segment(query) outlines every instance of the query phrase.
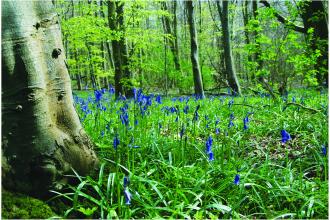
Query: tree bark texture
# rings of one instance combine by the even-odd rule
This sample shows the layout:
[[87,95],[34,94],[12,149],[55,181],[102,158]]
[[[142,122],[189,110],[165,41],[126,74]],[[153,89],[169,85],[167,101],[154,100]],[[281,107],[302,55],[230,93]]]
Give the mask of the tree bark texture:
[[199,62],[198,48],[196,28],[194,16],[194,9],[193,2],[191,1],[186,1],[187,15],[189,27],[191,43],[191,57],[192,67],[194,82],[195,94],[204,97],[204,93],[202,79]]
[[[118,98],[119,94],[126,95],[126,97],[133,97],[132,86],[130,79],[132,75],[129,69],[128,51],[125,37],[124,36],[124,22],[123,18],[124,8],[124,3],[112,0],[108,0],[108,20],[110,29],[119,32],[122,36],[117,40],[112,40],[113,57],[115,69],[115,94]],[[126,86],[124,86],[122,80],[126,80]]]
[[222,11],[220,6],[220,2],[217,2],[218,10],[220,17],[222,26],[222,30],[224,45],[224,55],[225,63],[228,79],[228,83],[231,88],[235,93],[239,94],[241,93],[240,86],[238,81],[233,63],[231,47],[230,36],[228,21],[228,1],[224,0],[222,6]]
[[2,1],[2,137],[2,183],[5,188],[38,196],[42,196],[48,192],[49,188],[56,187],[60,188],[61,184],[65,179],[64,174],[71,172],[71,168],[75,169],[78,173],[83,175],[94,169],[98,162],[96,155],[93,150],[93,145],[81,126],[78,116],[74,108],[70,80],[64,60],[64,52],[58,18],[52,5],[51,1]]

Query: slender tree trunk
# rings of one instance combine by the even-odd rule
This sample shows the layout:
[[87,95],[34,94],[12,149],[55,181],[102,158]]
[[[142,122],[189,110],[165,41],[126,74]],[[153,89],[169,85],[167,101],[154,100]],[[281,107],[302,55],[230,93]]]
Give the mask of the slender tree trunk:
[[2,6],[2,109],[2,157],[2,175],[3,179],[2,183],[5,188],[38,196],[44,196],[50,188],[55,187],[60,188],[61,183],[65,180],[64,174],[71,172],[71,167],[81,174],[86,174],[97,165],[97,157],[92,149],[93,145],[84,131],[74,108],[70,80],[64,61],[65,57],[57,15],[50,1],[3,1]]
[[[249,2],[248,0],[244,0],[243,2],[242,0],[242,9],[243,19],[244,27],[245,41],[246,45],[249,45],[250,43],[250,38],[249,33],[247,27],[249,19],[248,8]],[[249,70],[250,69],[246,68],[245,69],[246,80],[249,81]],[[251,54],[248,54],[247,57],[248,62],[249,64],[252,60]],[[255,78],[254,71],[252,71],[252,79],[254,80]]]
[[233,63],[231,47],[230,36],[229,28],[228,23],[228,1],[222,1],[223,3],[223,9],[221,10],[220,2],[217,2],[218,11],[221,19],[222,29],[223,38],[224,42],[224,55],[225,63],[228,79],[229,86],[230,86],[233,91],[239,95],[241,93],[239,84]]
[[[128,97],[133,97],[132,84],[130,80],[132,75],[129,69],[128,50],[126,40],[123,35],[119,40],[112,40],[113,56],[115,68],[115,82],[116,98],[120,94],[124,94]],[[124,30],[124,14],[123,16],[124,10],[124,3],[111,0],[108,0],[108,14],[109,28],[117,31],[121,31],[124,36]],[[128,85],[124,87],[122,80],[126,80],[125,84]]]
[[[164,16],[162,17],[163,21],[163,26],[165,34],[172,35],[173,38],[167,39],[166,40],[166,41],[170,48],[171,52],[173,55],[173,60],[175,68],[176,71],[180,73],[181,73],[181,67],[179,59],[177,44],[177,36],[172,29],[170,20],[168,16]],[[161,2],[162,10],[170,12],[169,11],[167,6],[167,2]],[[176,8],[176,1],[174,1],[175,6]],[[176,21],[176,15],[174,15],[175,17],[175,23]],[[176,28],[174,24],[175,30]]]
[[202,78],[200,70],[199,62],[198,49],[197,36],[195,23],[194,14],[194,9],[193,2],[191,1],[186,1],[187,15],[189,27],[191,44],[191,58],[194,81],[195,94],[204,97]]

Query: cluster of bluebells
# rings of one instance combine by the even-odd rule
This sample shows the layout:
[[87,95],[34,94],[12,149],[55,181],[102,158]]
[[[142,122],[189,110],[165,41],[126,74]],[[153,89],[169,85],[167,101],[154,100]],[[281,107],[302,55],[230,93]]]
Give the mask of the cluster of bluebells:
[[125,125],[127,128],[129,124],[128,105],[126,102],[123,107],[120,108],[120,119],[123,125]]
[[234,125],[233,121],[235,117],[234,116],[232,112],[230,115],[228,127],[229,128],[233,127]]
[[206,152],[209,157],[209,161],[213,161],[214,159],[214,155],[212,151],[212,148],[213,140],[211,136],[210,135],[206,142]]

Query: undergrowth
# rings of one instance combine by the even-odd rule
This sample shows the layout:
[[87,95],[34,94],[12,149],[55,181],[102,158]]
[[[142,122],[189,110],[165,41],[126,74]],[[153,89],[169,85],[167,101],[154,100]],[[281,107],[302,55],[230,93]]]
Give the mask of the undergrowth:
[[63,217],[114,218],[185,218],[189,219],[248,218],[328,218],[328,111],[328,94],[312,91],[297,91],[277,101],[273,101],[266,93],[255,96],[210,96],[204,99],[192,96],[186,97],[165,98],[157,95],[144,95],[140,90],[136,91],[133,99],[127,100],[123,97],[115,101],[113,91],[102,90],[91,93],[80,93],[74,96],[76,107],[84,127],[95,143],[102,162],[98,177],[82,177],[75,173],[75,177],[80,181],[78,185],[70,186],[66,193],[53,192],[71,203],[71,208],[64,213]]

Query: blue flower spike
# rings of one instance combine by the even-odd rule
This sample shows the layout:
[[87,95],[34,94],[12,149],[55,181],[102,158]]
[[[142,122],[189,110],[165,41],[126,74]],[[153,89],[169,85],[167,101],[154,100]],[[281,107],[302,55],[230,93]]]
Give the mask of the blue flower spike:
[[235,185],[239,185],[240,181],[240,175],[238,174],[236,174],[234,179],[234,183]]
[[291,139],[291,137],[289,133],[285,130],[281,130],[281,134],[282,138],[281,140],[283,144],[284,144]]
[[322,155],[325,156],[327,155],[327,150],[325,146],[326,145],[322,145],[321,147]]
[[131,205],[131,199],[132,195],[131,194],[127,188],[124,189],[125,204],[127,205]]

